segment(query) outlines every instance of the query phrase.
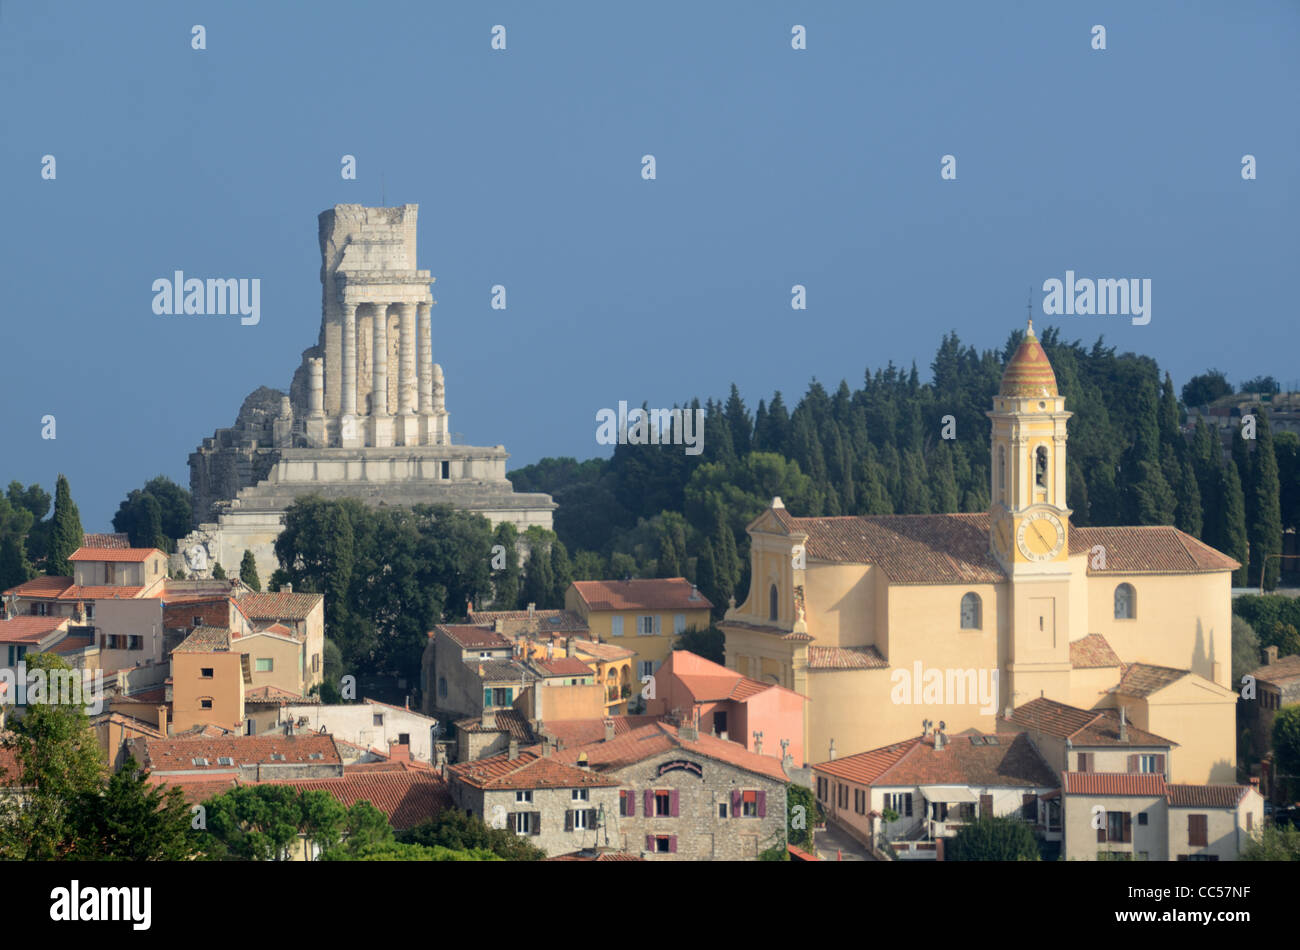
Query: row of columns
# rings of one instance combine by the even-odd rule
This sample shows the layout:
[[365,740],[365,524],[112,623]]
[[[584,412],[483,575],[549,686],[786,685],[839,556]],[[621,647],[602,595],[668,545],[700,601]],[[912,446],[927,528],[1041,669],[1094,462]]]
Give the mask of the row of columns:
[[[431,304],[404,303],[396,304],[399,309],[398,399],[397,415],[411,415],[418,411],[424,415],[433,411],[433,372],[431,334]],[[373,375],[372,416],[389,416],[388,395],[388,304],[375,304],[372,353]],[[357,416],[357,304],[344,304],[341,416]],[[313,367],[311,398],[316,399],[316,371]],[[314,413],[317,403],[312,403]]]

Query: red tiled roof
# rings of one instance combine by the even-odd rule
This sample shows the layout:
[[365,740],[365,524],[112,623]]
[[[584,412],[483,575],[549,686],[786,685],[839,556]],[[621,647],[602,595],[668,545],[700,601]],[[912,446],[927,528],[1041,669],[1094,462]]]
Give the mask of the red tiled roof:
[[182,792],[186,803],[190,805],[199,804],[236,787],[238,783],[234,775],[226,775],[222,777],[196,776],[173,776],[152,774],[148,777],[149,783],[165,788],[179,788]]
[[807,533],[806,548],[807,558],[824,561],[878,565],[892,582],[899,584],[992,583],[1005,580],[1005,573],[989,550],[989,518],[986,513],[970,514],[850,516],[815,518],[780,518],[790,531]]
[[282,706],[292,704],[319,704],[320,700],[316,697],[305,697],[298,693],[273,685],[267,685],[253,687],[245,689],[245,702],[266,703],[274,703]]
[[996,735],[968,733],[947,737],[942,749],[935,750],[933,735],[915,743],[871,783],[876,786],[918,786],[936,784],[954,784],[987,787],[1054,787],[1058,784],[1055,774],[1034,747],[1025,733]]
[[129,535],[125,533],[88,533],[83,535],[83,547],[99,549],[110,548],[126,549],[130,548]]
[[0,620],[0,642],[23,644],[36,643],[65,626],[70,618],[66,617],[19,615],[7,620]]
[[[587,719],[555,720],[544,723],[543,731],[557,739],[563,749],[574,748],[603,740],[605,734],[604,727],[605,718],[589,718]],[[655,722],[659,721],[660,717],[648,715],[609,716],[614,725],[616,738]]]
[[1236,808],[1251,787],[1242,785],[1212,785],[1168,784],[1167,791],[1169,804],[1173,807],[1214,808]]
[[1257,680],[1281,687],[1288,684],[1300,678],[1300,655],[1293,655],[1280,658],[1272,663],[1261,666],[1248,674]]
[[166,553],[156,548],[97,548],[85,546],[79,548],[68,557],[69,562],[143,562],[153,555]]
[[1148,696],[1189,675],[1189,671],[1134,662],[1125,669],[1118,685],[1112,688],[1111,692],[1137,697]]
[[310,593],[269,592],[265,593],[251,592],[243,592],[238,595],[237,604],[249,619],[280,619],[305,620],[316,606],[323,601],[324,594]]
[[880,775],[894,764],[913,747],[921,741],[920,737],[914,737],[888,746],[813,765],[816,771],[864,785],[871,785]]
[[470,733],[504,732],[521,742],[534,742],[535,738],[528,723],[521,713],[513,709],[501,709],[495,711],[495,726],[490,728],[482,725],[481,717],[466,718],[455,722],[456,727]]
[[[216,771],[236,769],[241,766],[259,764],[270,766],[296,764],[341,765],[341,759],[331,736],[319,734],[236,736],[215,738],[201,735],[185,735],[163,740],[153,739],[143,740],[144,764],[152,773],[191,772],[200,769]],[[222,756],[233,759],[233,765],[222,766],[217,763]],[[194,765],[194,758],[207,758],[207,765]],[[283,755],[284,759],[272,759],[276,754]]]
[[1072,527],[1069,536],[1070,555],[1086,554],[1099,545],[1105,550],[1105,566],[1103,570],[1093,569],[1093,558],[1088,557],[1088,575],[1159,573],[1192,573],[1232,571],[1241,566],[1235,560],[1170,525],[1112,527]]
[[327,792],[347,808],[360,801],[368,801],[385,814],[394,830],[405,830],[435,817],[444,809],[454,807],[447,785],[440,775],[430,770],[380,771],[357,771],[353,768],[340,777],[309,779],[276,780],[267,784],[286,785],[304,792],[317,790]]
[[1064,772],[1062,785],[1065,795],[1114,796],[1165,796],[1166,786],[1163,776],[1158,773],[1102,773]]
[[501,649],[513,646],[513,641],[503,635],[488,628],[469,625],[444,625],[436,625],[435,630],[443,633],[464,649],[482,648]]
[[57,598],[63,591],[72,586],[73,577],[42,576],[24,582],[5,591],[5,595],[13,594],[18,597],[29,598]]
[[184,641],[175,647],[173,652],[201,653],[229,651],[231,647],[231,635],[229,630],[217,627],[200,626],[194,628]]
[[686,579],[679,578],[635,579],[623,581],[573,581],[572,585],[589,609],[598,611],[646,609],[663,610],[682,610],[711,609],[714,605]]
[[631,658],[636,655],[636,651],[610,643],[574,639],[573,646],[575,652],[589,655],[598,660],[608,662]]
[[136,599],[145,588],[141,586],[91,585],[73,585],[64,590],[57,598],[62,601],[81,600]]
[[599,850],[595,851],[577,851],[551,857],[544,859],[548,861],[592,861],[596,862],[625,861],[642,861],[646,860],[639,855],[623,851]]
[[1084,710],[1041,697],[1022,705],[1013,711],[1010,721],[1000,719],[998,727],[1022,731],[1036,732],[1062,739],[1069,738],[1075,747],[1108,746],[1163,746],[1176,747],[1177,743],[1139,728],[1130,722],[1126,726],[1127,740],[1121,742],[1119,738],[1119,712],[1113,709]]
[[503,633],[536,632],[586,633],[589,629],[587,623],[575,612],[559,609],[535,610],[530,618],[528,610],[510,611],[469,611],[468,618],[470,624],[492,626],[498,620],[502,621]]
[[873,645],[866,647],[808,647],[808,669],[814,671],[864,669],[886,669],[888,664]]
[[664,752],[678,749],[720,761],[737,768],[784,782],[788,779],[779,761],[774,757],[751,752],[739,743],[713,737],[703,733],[694,741],[681,739],[677,727],[665,722],[657,721],[629,732],[609,742],[601,741],[557,751],[551,758],[568,763],[576,762],[580,754],[586,754],[591,769],[603,772],[628,766]]
[[477,788],[491,790],[617,786],[619,782],[560,761],[554,756],[546,757],[530,752],[521,752],[514,760],[503,755],[452,765],[450,770],[458,780]]
[[594,671],[583,661],[575,657],[557,657],[549,660],[543,659],[536,659],[531,661],[548,676],[591,676]]
[[742,701],[773,688],[781,689],[775,684],[762,682],[742,675],[738,672],[687,651],[672,651],[660,670],[676,677],[685,687],[697,703],[721,700]]
[[1101,634],[1093,633],[1069,643],[1071,666],[1076,669],[1091,668],[1103,668],[1120,667],[1121,660]]

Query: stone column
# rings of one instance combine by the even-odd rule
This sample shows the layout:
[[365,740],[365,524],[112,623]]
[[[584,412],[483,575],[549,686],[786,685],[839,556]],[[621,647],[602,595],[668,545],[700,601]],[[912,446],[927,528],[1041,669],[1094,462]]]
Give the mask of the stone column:
[[306,435],[308,444],[317,447],[326,445],[326,430],[324,408],[324,361],[320,358],[308,358],[309,375],[308,404],[309,413],[306,422]]
[[413,404],[416,387],[416,357],[415,344],[416,304],[404,302],[398,304],[400,319],[398,386],[398,405],[395,436],[399,444],[408,446],[418,444],[418,426]]
[[370,443],[374,446],[387,446],[392,444],[392,428],[388,408],[388,349],[387,318],[388,303],[375,304],[375,313],[373,319],[373,344],[372,349],[373,379],[370,424]]
[[343,305],[344,315],[343,327],[342,392],[340,430],[340,444],[345,447],[360,447],[362,441],[356,418],[357,386],[357,358],[356,303],[347,302]]
[[433,374],[431,330],[431,303],[420,303],[417,309],[418,408],[419,422],[419,443],[425,445],[436,443],[432,429],[433,397]]
[[445,407],[445,385],[443,372],[440,364],[432,364],[432,393],[431,397],[432,415],[430,444],[450,444],[449,433],[449,417]]

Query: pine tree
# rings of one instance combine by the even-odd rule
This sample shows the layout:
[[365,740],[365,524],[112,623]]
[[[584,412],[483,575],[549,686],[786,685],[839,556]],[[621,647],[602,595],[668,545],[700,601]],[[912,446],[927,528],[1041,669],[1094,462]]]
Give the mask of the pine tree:
[[226,573],[220,562],[215,562],[212,571],[212,579],[226,579],[227,577]]
[[530,603],[535,604],[538,609],[545,609],[554,592],[555,581],[548,543],[530,537],[530,552],[528,556],[519,606],[521,609]]
[[958,488],[954,468],[953,453],[947,442],[940,442],[932,455],[929,468],[931,480],[932,508],[937,513],[956,513],[959,509]]
[[62,473],[57,477],[50,549],[46,569],[47,575],[67,577],[72,576],[73,572],[69,557],[83,544],[84,536],[78,509],[71,496],[68,480]]
[[502,522],[494,531],[494,545],[500,545],[504,550],[504,566],[493,571],[494,607],[499,610],[514,610],[519,599],[522,570],[520,566],[517,547],[518,533],[517,528],[509,522]]
[[548,599],[549,609],[560,609],[564,607],[566,592],[572,582],[573,574],[570,559],[565,545],[557,539],[552,542],[550,553],[550,562],[552,582],[551,594]]
[[931,496],[924,458],[914,449],[906,449],[903,454],[901,495],[900,504],[901,513],[910,514],[931,514]]
[[751,451],[753,424],[735,383],[731,383],[730,394],[725,406],[724,414],[731,435],[734,452],[738,458],[742,458]]
[[239,570],[240,580],[252,590],[261,592],[261,584],[258,576],[255,559],[251,550],[246,549],[243,554]]
[[791,438],[792,425],[789,413],[785,405],[780,391],[776,391],[768,408],[768,425],[764,451],[774,452],[788,458],[792,457]]
[[1262,576],[1264,590],[1276,589],[1280,571],[1280,560],[1266,555],[1282,553],[1282,530],[1278,465],[1268,416],[1261,407],[1256,407],[1255,412],[1257,423],[1256,443],[1252,461],[1249,491],[1254,501],[1246,506],[1253,514],[1248,526],[1251,563],[1251,583],[1258,581]]

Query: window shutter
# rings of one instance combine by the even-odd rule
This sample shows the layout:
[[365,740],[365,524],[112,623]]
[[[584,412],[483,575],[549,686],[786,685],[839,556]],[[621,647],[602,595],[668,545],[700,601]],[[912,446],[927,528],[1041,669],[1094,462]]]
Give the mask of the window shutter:
[[653,835],[646,834],[646,851],[655,852],[655,839]]
[[566,810],[565,815],[565,831],[572,831],[574,824],[574,814],[573,810]]
[[1097,829],[1097,841],[1104,844],[1107,840],[1106,821],[1109,819],[1104,819],[1102,827]]
[[644,793],[644,813],[646,817],[653,817],[655,812],[654,791],[647,789]]
[[540,834],[540,824],[541,812],[532,812],[532,834],[536,835]]
[[677,835],[673,835],[669,837],[669,853],[677,853]]
[[611,636],[623,636],[623,618],[620,616],[611,617]]
[[905,816],[910,818],[913,814],[913,798],[912,793],[906,793],[905,798]]
[[732,812],[731,818],[736,818],[740,816],[741,810],[742,794],[740,790],[733,790],[731,798]]
[[484,688],[484,701],[483,703],[485,707],[490,707],[492,704],[492,692],[490,688]]
[[1128,772],[1135,772],[1139,771],[1139,756],[1135,754],[1130,754],[1128,757]]
[[670,791],[670,813],[671,817],[679,817],[679,793],[676,789]]
[[1128,843],[1132,843],[1132,830],[1131,813],[1126,812],[1123,817],[1122,836],[1122,841]]
[[759,818],[766,818],[766,791],[761,790],[757,792],[757,814]]
[[627,790],[627,812],[628,816],[633,817],[636,815],[636,803],[635,792],[632,790]]
[[587,809],[587,829],[592,830],[596,829],[597,809]]
[[1165,755],[1156,755],[1156,768],[1157,772],[1163,775],[1165,772],[1166,764],[1166,759]]
[[661,624],[662,617],[658,614],[654,614],[654,632],[657,636],[662,633],[662,622]]

